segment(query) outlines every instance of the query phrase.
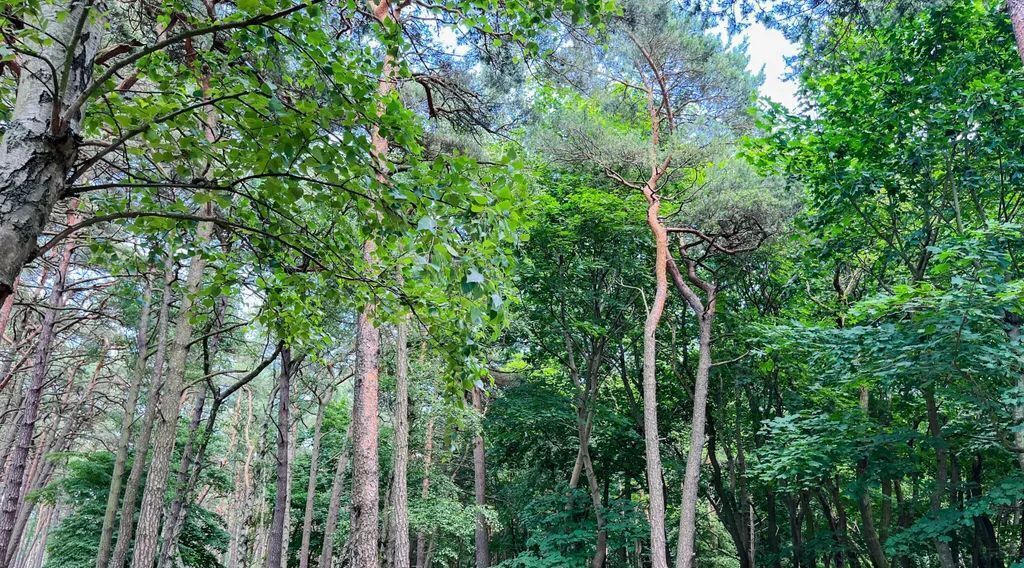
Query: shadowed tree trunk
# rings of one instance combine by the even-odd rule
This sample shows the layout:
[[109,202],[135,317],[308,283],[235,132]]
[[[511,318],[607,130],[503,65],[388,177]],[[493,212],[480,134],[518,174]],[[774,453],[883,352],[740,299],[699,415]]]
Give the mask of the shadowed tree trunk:
[[267,568],[280,568],[284,551],[284,535],[286,519],[288,512],[288,488],[290,424],[290,400],[291,380],[293,371],[290,348],[284,347],[281,351],[281,367],[278,386],[278,407],[276,469],[276,489],[273,513],[268,540]]
[[[432,462],[433,439],[434,429],[434,418],[432,415],[428,420],[426,428],[424,450],[424,470],[420,497],[422,501],[426,501],[429,497],[430,483],[430,473]],[[427,535],[422,532],[417,532],[416,557],[416,568],[425,568],[427,556]]]
[[[5,488],[3,496],[3,506],[0,512],[0,566],[6,567],[19,545],[13,539],[22,498],[26,467],[31,449],[42,398],[42,392],[50,360],[50,355],[54,338],[56,317],[65,302],[64,290],[74,245],[72,241],[68,241],[64,247],[49,303],[45,310],[36,347],[30,382],[23,398],[21,408],[21,417],[13,450],[5,469]],[[68,224],[76,222],[77,215],[72,212],[68,216]]]
[[[476,505],[480,510],[476,516],[475,541],[475,568],[486,568],[490,565],[489,542],[489,536],[486,518],[481,509],[486,506],[486,472],[485,449],[482,429],[474,436],[474,449],[473,453],[474,471],[474,492]],[[481,389],[475,387],[472,392],[472,404],[475,411],[482,417],[483,409]]]
[[333,394],[334,385],[330,385],[320,402],[315,420],[314,431],[310,459],[310,469],[308,479],[301,540],[299,555],[299,568],[309,568],[310,542],[312,533],[314,508],[316,497],[316,486],[319,456],[321,447],[322,433],[322,427],[325,413]]

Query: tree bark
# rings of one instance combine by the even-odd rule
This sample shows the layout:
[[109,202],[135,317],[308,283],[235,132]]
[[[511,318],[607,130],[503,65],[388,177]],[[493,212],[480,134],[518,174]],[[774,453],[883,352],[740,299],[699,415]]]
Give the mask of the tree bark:
[[335,469],[330,500],[325,525],[323,539],[323,545],[319,562],[318,568],[331,568],[333,561],[333,539],[335,534],[340,513],[342,492],[345,485],[344,481],[349,459],[349,440],[352,435],[353,425],[350,423]]
[[143,304],[136,339],[137,359],[125,404],[112,476],[103,521],[99,546],[96,561],[96,568],[105,568],[110,557],[113,532],[120,497],[132,428],[138,401],[138,395],[146,374],[147,366],[148,332],[152,295],[152,284],[147,280],[143,298]]
[[[481,426],[474,438],[473,460],[474,464],[474,489],[475,503],[478,509],[476,517],[475,536],[475,568],[486,568],[490,566],[489,541],[487,522],[483,510],[486,505],[486,461],[484,440]],[[471,395],[473,407],[482,420],[483,410],[481,389],[474,388]]]
[[300,549],[299,554],[299,568],[308,568],[309,564],[310,546],[313,524],[314,507],[316,495],[316,486],[324,416],[333,394],[333,384],[327,391],[320,402],[315,420],[313,438],[310,459],[310,469],[308,478]]
[[[0,511],[0,568],[6,568],[18,546],[18,542],[12,542],[22,497],[26,466],[31,449],[42,398],[42,392],[50,360],[50,355],[54,338],[57,313],[65,303],[64,290],[74,246],[73,241],[68,241],[64,247],[49,303],[44,313],[34,357],[31,379],[22,402],[21,416],[14,447],[5,471],[5,486],[2,511]],[[69,224],[76,222],[77,216],[73,212],[68,215]]]
[[[408,322],[403,319],[397,323],[396,356],[396,402],[394,422],[394,460],[392,496],[393,514],[393,565],[397,568],[407,568],[410,564],[410,551],[408,505],[407,473],[409,454],[409,385]],[[398,285],[404,284],[399,274]]]
[[711,347],[711,336],[716,300],[713,288],[708,294],[707,305],[702,312],[697,312],[699,324],[699,356],[694,391],[694,405],[692,413],[690,448],[687,459],[682,490],[679,532],[679,551],[676,561],[677,568],[692,568],[695,562],[696,508],[705,434],[707,397],[710,372],[712,366]]
[[160,308],[158,314],[157,343],[153,371],[146,408],[141,429],[135,444],[132,466],[125,487],[117,533],[118,537],[108,568],[123,568],[127,559],[128,548],[133,540],[135,525],[135,514],[138,492],[145,467],[148,462],[148,451],[151,437],[156,418],[164,375],[167,341],[167,334],[170,322],[169,312],[173,297],[171,285],[176,276],[173,258],[168,254],[165,260],[164,278]]
[[1007,9],[1011,22],[1014,33],[1017,52],[1023,63],[1024,61],[1024,0],[1006,0]]
[[290,411],[291,378],[293,373],[290,348],[286,346],[281,351],[281,368],[278,387],[278,407],[276,471],[276,489],[274,507],[268,542],[267,568],[281,568],[284,547],[283,543],[286,517],[288,513],[288,494]]
[[[202,281],[205,259],[200,252],[193,256],[175,325],[175,335],[170,353],[167,376],[160,397],[157,422],[154,433],[154,452],[148,472],[136,531],[137,535],[132,560],[132,568],[151,568],[156,558],[161,514],[168,482],[170,462],[174,447],[189,345],[192,335],[191,314],[194,300]],[[212,223],[204,221],[199,224],[196,234],[196,241],[202,243],[212,236]],[[207,205],[207,214],[212,213],[212,207]]]
[[[948,454],[942,438],[941,426],[939,422],[937,406],[933,390],[929,388],[925,393],[929,432],[934,441],[936,456],[936,473],[935,486],[931,495],[930,506],[932,514],[938,514],[942,506],[942,500],[945,493],[948,476]],[[935,544],[940,564],[944,568],[955,568],[956,564],[949,544],[936,539]]]
[[68,173],[78,155],[80,110],[73,116],[64,116],[65,106],[86,89],[92,77],[93,63],[101,38],[103,26],[98,17],[90,12],[92,1],[80,0],[70,5],[62,2],[40,2],[39,19],[29,24],[45,30],[45,34],[33,34],[24,47],[39,56],[22,56],[15,106],[0,142],[0,304],[12,293],[15,281],[24,265],[35,254],[37,243],[55,204],[63,194]]
[[[432,463],[432,457],[434,426],[434,418],[432,415],[428,420],[426,428],[424,450],[424,470],[420,496],[422,501],[426,501],[429,497],[430,483],[430,471]],[[427,535],[422,532],[417,532],[416,559],[416,568],[425,568],[427,556]]]

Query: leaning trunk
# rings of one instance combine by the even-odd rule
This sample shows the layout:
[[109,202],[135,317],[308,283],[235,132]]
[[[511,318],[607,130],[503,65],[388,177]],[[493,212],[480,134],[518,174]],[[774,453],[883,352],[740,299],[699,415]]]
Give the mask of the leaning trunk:
[[679,531],[679,551],[676,562],[677,568],[693,568],[695,560],[695,539],[696,529],[695,522],[698,487],[705,434],[707,397],[710,371],[712,366],[711,349],[711,336],[716,300],[713,288],[708,294],[707,305],[703,313],[698,314],[699,328],[699,357],[694,390],[694,399],[692,415],[690,449],[688,454],[682,491],[681,513]]
[[137,359],[125,404],[112,476],[101,532],[101,537],[96,562],[96,568],[105,568],[110,557],[114,523],[116,516],[126,464],[132,424],[135,416],[140,388],[145,376],[148,344],[148,328],[152,295],[151,285],[147,282],[143,298],[143,305],[137,332]]
[[[194,300],[202,281],[205,259],[202,254],[195,254],[192,259],[176,322],[174,340],[170,353],[167,377],[164,383],[159,403],[159,420],[155,426],[154,452],[148,472],[136,531],[137,535],[133,553],[132,568],[152,568],[157,552],[159,528],[169,474],[170,461],[173,453],[188,350],[192,334],[191,312]],[[212,233],[213,224],[205,221],[200,223],[196,235],[196,242],[201,243],[209,239]]]
[[[49,306],[45,309],[34,357],[31,379],[22,402],[21,418],[14,447],[5,470],[6,485],[3,497],[3,507],[0,513],[0,566],[6,566],[18,544],[12,541],[21,501],[26,468],[33,441],[54,336],[57,313],[64,306],[64,289],[74,244],[70,241],[65,244],[59,268],[52,291]],[[73,223],[77,216],[69,214],[69,224]]]
[[316,497],[316,487],[319,457],[322,437],[322,427],[325,413],[333,394],[333,387],[330,387],[320,402],[315,420],[314,431],[310,459],[310,469],[308,478],[300,549],[299,554],[299,568],[309,568],[310,541],[312,533],[314,508]]
[[352,435],[352,425],[350,424],[336,465],[327,516],[325,523],[323,539],[323,545],[319,562],[318,568],[331,568],[333,561],[333,539],[335,534],[340,513],[342,492],[345,484],[344,479],[349,459],[348,450],[349,440]]
[[[63,116],[68,102],[79,97],[91,81],[93,64],[103,29],[98,17],[88,12],[92,2],[79,2],[69,5],[62,2],[41,2],[38,21],[28,23],[46,31],[27,41],[23,53],[36,53],[40,56],[20,56],[21,68],[13,112],[6,123],[0,147],[0,304],[12,293],[15,281],[24,265],[35,254],[37,242],[57,201],[63,196],[68,175],[78,155],[80,111],[71,116]],[[54,85],[59,85],[59,92],[54,93]]]

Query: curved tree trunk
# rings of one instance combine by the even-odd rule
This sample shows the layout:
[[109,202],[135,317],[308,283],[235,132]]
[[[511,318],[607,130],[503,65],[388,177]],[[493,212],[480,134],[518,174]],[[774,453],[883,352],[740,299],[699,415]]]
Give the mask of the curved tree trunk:
[[342,492],[345,485],[344,481],[349,459],[349,441],[352,435],[353,426],[350,422],[336,466],[324,532],[322,549],[318,568],[331,568],[333,561],[333,539],[335,534],[340,513]]

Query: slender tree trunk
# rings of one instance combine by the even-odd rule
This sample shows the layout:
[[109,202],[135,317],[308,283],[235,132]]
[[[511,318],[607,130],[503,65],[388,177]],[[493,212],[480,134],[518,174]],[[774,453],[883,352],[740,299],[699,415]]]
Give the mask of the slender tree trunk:
[[316,485],[324,416],[333,394],[333,384],[328,390],[319,404],[314,426],[314,432],[310,457],[310,469],[308,478],[300,549],[299,554],[299,568],[308,568],[309,564],[310,546],[313,524],[314,507],[316,499]]
[[[430,476],[432,461],[434,418],[432,415],[428,420],[426,428],[424,450],[424,470],[420,496],[422,501],[426,501],[429,497],[430,483]],[[427,535],[422,532],[417,532],[416,559],[416,568],[426,568],[426,557]]]
[[[20,422],[14,448],[5,471],[6,479],[2,510],[0,514],[0,568],[6,568],[13,554],[18,549],[18,543],[12,541],[21,501],[23,485],[28,458],[31,449],[42,398],[42,392],[50,360],[50,355],[54,338],[57,313],[64,305],[64,290],[74,245],[69,239],[65,244],[48,306],[45,310],[35,354],[30,382],[23,399]],[[69,212],[68,221],[71,225],[77,221],[77,215]]]
[[[393,516],[393,565],[397,568],[409,568],[410,562],[407,473],[409,454],[409,384],[408,325],[404,319],[397,324],[396,356],[396,399],[394,432],[394,461],[392,494]],[[398,285],[404,284],[399,273]]]
[[[155,425],[153,457],[148,472],[136,531],[137,535],[133,553],[132,568],[151,568],[156,558],[161,514],[168,482],[170,461],[173,453],[189,344],[192,336],[191,314],[194,300],[202,281],[205,259],[202,254],[195,254],[192,259],[175,326],[175,335],[170,353],[167,376],[163,386],[159,404],[159,419]],[[196,241],[200,243],[207,241],[212,235],[212,223],[204,221],[199,224],[196,234]],[[206,215],[212,215],[212,205],[207,205]]]
[[168,254],[165,260],[164,278],[160,308],[158,314],[157,343],[153,371],[146,408],[141,429],[135,444],[132,466],[125,487],[117,533],[118,537],[108,568],[123,568],[127,560],[128,548],[133,541],[135,525],[135,513],[138,495],[143,473],[148,462],[148,452],[150,441],[157,415],[164,375],[168,330],[170,322],[169,312],[173,297],[171,285],[176,276],[173,258]]
[[[888,562],[875,526],[870,495],[866,482],[868,465],[867,458],[863,458],[858,462],[857,471],[862,483],[857,500],[862,522],[862,535],[867,546],[870,560],[873,568],[888,568]],[[860,396],[860,407],[865,416],[869,416],[870,404],[870,393],[866,387],[861,387]]]
[[96,568],[105,568],[110,557],[113,532],[125,470],[131,433],[138,401],[138,395],[147,370],[148,331],[152,296],[152,287],[148,279],[143,296],[143,304],[138,327],[136,340],[137,358],[126,400],[112,476],[103,521],[99,546],[96,561]]
[[280,568],[284,549],[283,543],[285,527],[285,518],[288,513],[288,476],[289,468],[290,398],[292,367],[290,348],[286,347],[281,350],[281,369],[279,377],[278,396],[277,451],[276,493],[273,513],[268,542],[267,568]]
[[342,492],[345,484],[344,479],[348,464],[349,440],[352,436],[353,426],[350,422],[336,466],[324,532],[323,539],[323,545],[319,562],[318,568],[331,568],[333,561],[333,539],[335,534],[340,513]]
[[[486,460],[482,428],[475,434],[474,441],[473,459],[474,465],[474,489],[475,501],[478,511],[476,516],[475,539],[475,568],[485,568],[490,567],[489,538],[487,522],[482,510],[486,505]],[[474,410],[482,417],[483,413],[481,388],[474,388],[472,392],[472,402]]]
[[[366,306],[359,314],[357,322],[356,368],[352,426],[353,454],[352,498],[352,527],[350,535],[354,565],[375,568],[378,564],[379,467],[378,458],[378,442],[379,350],[380,334],[373,322],[376,307],[371,304]],[[367,256],[372,255],[372,246],[367,242]]]
[[699,355],[694,392],[694,404],[692,414],[690,448],[687,459],[682,490],[678,553],[676,561],[677,568],[693,568],[695,560],[696,508],[705,434],[707,397],[709,377],[712,365],[711,348],[711,336],[716,300],[714,289],[708,293],[707,305],[702,314],[698,311],[699,331]]
[[[945,494],[948,477],[948,454],[942,439],[941,426],[939,422],[937,406],[933,390],[927,389],[925,395],[929,428],[929,433],[935,441],[936,462],[937,464],[935,484],[931,497],[931,512],[936,515],[942,507],[942,499]],[[956,564],[952,554],[952,550],[947,542],[936,540],[935,545],[942,568],[955,568]]]
[[[37,240],[49,219],[53,207],[63,194],[68,175],[78,155],[80,110],[73,116],[65,116],[65,106],[84,92],[92,77],[93,64],[104,26],[96,14],[90,14],[91,1],[80,0],[72,3],[46,1],[40,3],[37,20],[28,23],[33,26],[45,30],[45,34],[33,34],[24,47],[24,53],[36,53],[40,56],[19,56],[21,68],[13,111],[6,123],[0,147],[0,304],[12,293],[15,281],[24,265],[35,254]],[[0,542],[0,552],[6,553],[6,543]],[[59,93],[54,93],[54,84],[59,86]]]

